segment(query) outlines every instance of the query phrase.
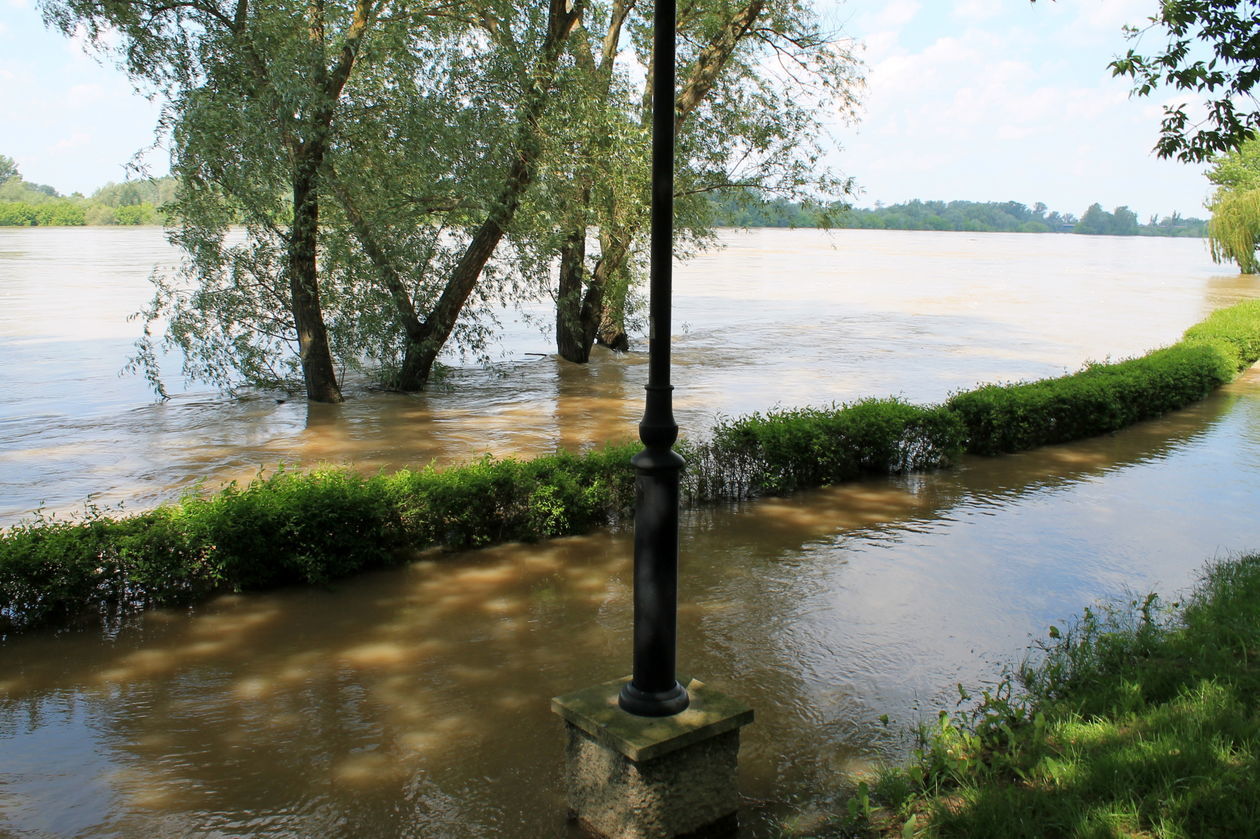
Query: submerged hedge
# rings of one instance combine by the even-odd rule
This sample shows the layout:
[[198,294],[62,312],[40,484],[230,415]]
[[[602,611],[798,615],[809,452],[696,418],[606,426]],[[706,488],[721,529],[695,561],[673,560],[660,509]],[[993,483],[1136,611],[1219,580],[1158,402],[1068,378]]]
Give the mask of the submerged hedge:
[[1107,433],[1145,419],[1149,419],[1198,401],[1260,359],[1260,300],[1251,300],[1214,313],[1208,319],[1190,328],[1179,343],[1135,359],[1109,364],[1090,364],[1077,374],[1027,383],[983,386],[951,397],[944,407],[958,415],[966,427],[967,452],[986,455],[1013,452]]
[[[344,470],[280,473],[209,495],[194,495],[136,516],[113,518],[93,510],[73,521],[37,518],[0,533],[0,632],[86,621],[112,623],[141,608],[194,602],[218,591],[252,590],[297,583],[325,583],[356,572],[405,561],[410,550],[434,547],[465,548],[575,534],[618,521],[633,509],[634,473],[628,461],[640,444],[625,442],[576,455],[563,453],[527,461],[489,458],[443,471],[432,468],[366,477]],[[871,475],[930,469],[947,465],[962,451],[988,455],[1094,435],[1181,407],[1200,398],[1260,358],[1260,300],[1221,310],[1188,331],[1181,343],[1126,362],[1092,365],[1073,375],[1031,383],[984,387],[952,397],[944,406],[919,407],[893,399],[758,414],[719,422],[705,443],[680,442],[679,449],[688,462],[683,491],[691,503],[779,494]]]

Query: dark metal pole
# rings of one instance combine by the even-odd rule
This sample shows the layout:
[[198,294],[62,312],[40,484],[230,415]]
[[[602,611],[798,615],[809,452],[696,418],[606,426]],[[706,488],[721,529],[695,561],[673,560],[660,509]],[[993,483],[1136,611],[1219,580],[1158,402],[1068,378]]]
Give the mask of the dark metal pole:
[[637,470],[634,554],[634,655],[632,680],[622,688],[618,702],[625,711],[642,716],[669,716],[688,708],[689,696],[675,676],[676,652],[679,480],[684,461],[672,448],[679,431],[673,416],[670,377],[675,91],[675,0],[655,0],[652,94],[652,180],[649,326],[649,370],[644,414],[638,430],[645,448],[631,460]]

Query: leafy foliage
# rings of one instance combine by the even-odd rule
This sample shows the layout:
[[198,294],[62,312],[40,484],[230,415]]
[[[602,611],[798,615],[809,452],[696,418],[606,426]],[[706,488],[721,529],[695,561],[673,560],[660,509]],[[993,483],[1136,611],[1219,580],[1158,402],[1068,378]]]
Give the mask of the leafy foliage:
[[1201,399],[1219,385],[1231,380],[1236,373],[1237,355],[1219,343],[1179,344],[1136,359],[1113,364],[1092,364],[1074,375],[1028,383],[986,386],[951,397],[946,406],[961,418],[967,429],[967,451],[987,455],[1020,451],[1043,445],[1068,441],[1113,431],[1143,419],[1154,417]]
[[110,518],[91,508],[81,520],[36,519],[6,531],[0,538],[0,630],[80,621],[112,623],[138,608],[191,602],[218,591],[250,590],[298,583],[323,584],[358,571],[406,561],[414,551],[429,547],[468,548],[509,540],[532,540],[580,532],[614,521],[632,506],[634,473],[628,462],[635,446],[623,444],[577,455],[560,454],[527,462],[488,459],[449,470],[402,471],[388,476],[365,477],[343,470],[275,474],[241,487],[234,485],[212,495],[191,495],[177,503],[127,518]]
[[1254,0],[1177,0],[1158,3],[1159,10],[1143,28],[1128,28],[1128,36],[1135,40],[1157,34],[1163,38],[1163,45],[1146,55],[1133,48],[1110,65],[1115,75],[1133,78],[1135,95],[1149,96],[1162,87],[1203,96],[1203,112],[1193,119],[1186,103],[1166,105],[1156,150],[1160,157],[1175,157],[1190,162],[1204,161],[1216,154],[1240,147],[1250,134],[1260,126],[1260,109],[1239,109],[1239,103],[1256,103],[1252,92],[1260,78],[1260,4]]
[[689,462],[687,482],[690,495],[700,500],[733,499],[780,494],[847,481],[866,475],[928,470],[948,465],[962,450],[963,428],[956,415],[939,408],[922,408],[894,399],[873,399],[827,409],[805,408],[752,415],[718,422],[708,443],[686,447],[684,455]]
[[174,180],[170,178],[130,181],[119,184],[109,184],[97,190],[89,199],[77,194],[68,197],[62,196],[52,187],[25,182],[14,168],[14,174],[6,179],[0,178],[0,226],[57,226],[162,224],[167,218],[158,208],[168,201],[173,193]]
[[1260,140],[1252,134],[1238,149],[1215,158],[1207,177],[1218,187],[1209,205],[1212,215],[1208,228],[1209,245],[1213,259],[1218,262],[1236,261],[1242,273],[1251,274],[1260,270],[1260,263],[1256,257],[1256,250],[1260,237]]
[[1128,236],[1139,235],[1138,217],[1126,206],[1117,207],[1113,212],[1105,212],[1098,203],[1090,206],[1075,227],[1073,232],[1088,235],[1113,235]]

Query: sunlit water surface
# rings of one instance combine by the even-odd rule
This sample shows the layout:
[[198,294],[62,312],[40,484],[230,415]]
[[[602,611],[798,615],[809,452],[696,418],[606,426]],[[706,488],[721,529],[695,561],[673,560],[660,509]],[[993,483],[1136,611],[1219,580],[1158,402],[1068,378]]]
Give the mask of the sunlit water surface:
[[[561,724],[547,712],[549,696],[620,675],[630,666],[630,534],[606,533],[456,556],[427,555],[405,568],[346,581],[333,589],[223,598],[188,613],[150,613],[112,637],[32,635],[0,642],[0,836],[271,836],[564,837]],[[746,836],[776,836],[783,821],[807,828],[834,810],[839,777],[906,754],[908,725],[954,703],[957,685],[989,683],[1037,637],[1096,598],[1184,588],[1205,560],[1260,546],[1260,372],[1183,412],[1103,438],[997,459],[968,459],[949,472],[881,480],[684,516],[679,668],[753,704],[758,721],[745,731],[741,764]],[[1260,293],[1252,279],[1220,275],[1197,242],[1053,236],[760,231],[726,236],[730,247],[679,268],[676,360],[680,424],[703,432],[715,415],[892,393],[927,402],[980,381],[1054,375],[1092,358],[1128,356],[1171,341],[1210,310]],[[524,454],[630,436],[641,410],[642,357],[602,355],[584,369],[525,354],[547,351],[547,340],[523,327],[512,330],[495,370],[457,369],[449,388],[414,397],[363,393],[339,408],[187,392],[163,405],[150,405],[139,382],[114,377],[136,328],[118,320],[143,303],[149,266],[173,258],[155,231],[0,231],[0,493],[10,522],[38,505],[68,508],[102,487],[99,499],[144,505],[178,492],[198,475],[219,481],[282,462],[351,462],[370,469],[496,453]]]

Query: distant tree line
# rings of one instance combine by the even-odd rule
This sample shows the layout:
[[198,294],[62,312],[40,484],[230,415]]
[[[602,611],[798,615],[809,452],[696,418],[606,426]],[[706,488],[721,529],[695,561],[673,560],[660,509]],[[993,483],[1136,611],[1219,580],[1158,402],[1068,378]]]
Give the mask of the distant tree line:
[[149,179],[107,184],[86,197],[79,193],[63,196],[52,186],[25,181],[11,158],[0,154],[0,226],[57,226],[161,224],[167,221],[161,208],[175,197],[176,181],[172,178]]
[[1072,233],[1095,235],[1201,237],[1205,235],[1206,221],[1183,217],[1176,213],[1166,217],[1152,216],[1146,224],[1139,223],[1137,215],[1125,205],[1108,212],[1096,203],[1091,205],[1081,217],[1049,210],[1045,204],[1039,202],[1030,207],[1018,202],[925,201],[917,200],[891,205],[876,204],[874,208],[851,208],[841,204],[808,204],[779,199],[765,199],[753,194],[729,193],[713,200],[719,227],[825,227],[847,229],[933,230],[980,232]]

